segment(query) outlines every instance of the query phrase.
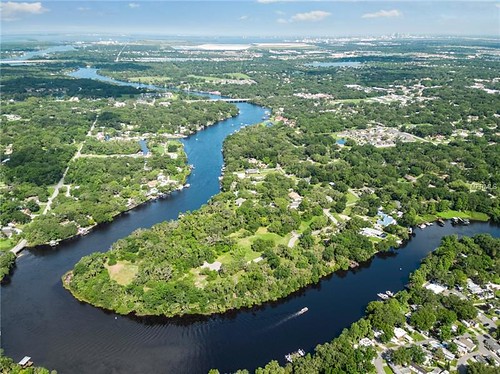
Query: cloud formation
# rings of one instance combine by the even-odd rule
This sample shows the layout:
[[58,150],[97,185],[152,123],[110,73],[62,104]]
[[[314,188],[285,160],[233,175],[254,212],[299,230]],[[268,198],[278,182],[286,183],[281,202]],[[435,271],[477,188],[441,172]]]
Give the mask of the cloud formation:
[[289,19],[293,22],[313,22],[320,21],[331,15],[331,13],[329,12],[317,10],[318,11],[313,11],[302,13],[298,13],[293,16]]
[[246,20],[250,17],[247,15],[243,15],[239,17],[239,20]]
[[391,10],[382,10],[372,13],[367,13],[362,15],[362,18],[383,18],[398,17],[402,16],[402,14],[399,10],[395,9]]
[[44,8],[41,2],[28,3],[26,2],[15,2],[9,1],[0,3],[0,16],[2,20],[7,21],[11,21],[19,19],[20,16],[28,14],[40,14],[45,12],[49,9]]
[[141,6],[137,3],[129,3],[128,6],[133,9],[135,8],[139,8]]

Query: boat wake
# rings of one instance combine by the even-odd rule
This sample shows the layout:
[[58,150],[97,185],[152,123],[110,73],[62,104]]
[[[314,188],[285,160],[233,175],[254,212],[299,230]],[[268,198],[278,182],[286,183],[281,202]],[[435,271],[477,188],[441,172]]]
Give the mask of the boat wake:
[[295,318],[307,312],[308,310],[308,308],[306,307],[304,308],[303,308],[299,311],[287,316],[276,323],[264,329],[263,331],[268,331],[277,327],[289,321],[290,320]]

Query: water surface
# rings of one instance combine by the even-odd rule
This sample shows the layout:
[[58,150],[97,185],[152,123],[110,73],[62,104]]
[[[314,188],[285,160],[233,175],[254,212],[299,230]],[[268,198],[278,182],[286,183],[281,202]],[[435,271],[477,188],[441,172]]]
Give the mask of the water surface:
[[[355,270],[337,273],[306,289],[276,303],[269,303],[257,308],[228,313],[212,317],[161,318],[135,318],[116,315],[77,301],[62,287],[60,278],[83,256],[98,251],[106,251],[112,243],[139,228],[177,217],[179,213],[197,209],[219,191],[219,178],[222,165],[222,143],[225,137],[244,125],[259,122],[265,113],[265,108],[246,103],[239,103],[239,116],[221,122],[183,140],[189,163],[196,167],[188,179],[191,187],[161,200],[144,205],[91,232],[87,236],[66,242],[56,248],[38,248],[27,250],[19,260],[11,281],[1,287],[1,345],[6,354],[18,361],[25,355],[31,356],[36,364],[58,370],[59,374],[71,373],[88,374],[103,373],[204,373],[214,366],[223,372],[234,371],[238,368],[254,368],[274,359],[284,362],[284,355],[300,348],[310,351],[319,343],[331,340],[352,323],[361,317],[368,302],[375,299],[378,292],[389,290],[396,291],[402,289],[410,272],[417,268],[421,259],[438,246],[441,238],[448,234],[469,235],[485,232],[500,237],[500,227],[485,223],[473,223],[469,226],[434,226],[418,231],[416,237],[403,249],[378,255]],[[308,312],[300,316],[296,313],[305,306],[309,308]]]

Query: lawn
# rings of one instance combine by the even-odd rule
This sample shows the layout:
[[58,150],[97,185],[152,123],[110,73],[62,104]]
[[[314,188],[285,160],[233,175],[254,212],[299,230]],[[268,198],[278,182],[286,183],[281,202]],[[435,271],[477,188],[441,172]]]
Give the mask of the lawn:
[[424,336],[417,332],[413,332],[409,335],[417,342],[422,341],[426,339]]
[[4,251],[8,250],[12,248],[16,245],[17,241],[17,240],[5,238],[1,239],[0,240],[0,251]]
[[287,245],[291,235],[289,234],[284,237],[282,237],[277,234],[268,232],[266,227],[260,227],[255,234],[244,238],[239,239],[237,242],[238,246],[239,246],[245,249],[250,249],[252,244],[256,239],[271,240],[276,244],[282,244]]
[[355,196],[352,192],[349,191],[347,194],[347,205],[354,205],[355,203],[355,202],[359,200],[359,197]]
[[138,82],[146,84],[151,84],[159,82],[164,82],[169,81],[172,79],[170,77],[152,76],[142,76],[140,77],[135,77],[128,79],[132,82]]
[[465,218],[467,218],[472,220],[483,221],[488,221],[489,219],[488,215],[484,213],[471,211],[460,211],[448,210],[448,211],[437,213],[437,216],[446,219],[450,219],[454,217]]
[[125,286],[131,283],[138,271],[138,266],[127,261],[119,261],[114,265],[106,265],[110,278],[115,281],[120,285]]
[[394,373],[392,369],[388,366],[385,366],[384,364],[383,368],[385,373],[388,374],[392,374]]

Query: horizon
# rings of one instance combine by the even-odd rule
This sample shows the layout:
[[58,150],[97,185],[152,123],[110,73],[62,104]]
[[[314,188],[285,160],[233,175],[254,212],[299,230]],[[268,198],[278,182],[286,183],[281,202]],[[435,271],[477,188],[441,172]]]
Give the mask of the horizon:
[[68,1],[2,1],[0,5],[2,22],[2,37],[29,36],[44,36],[66,34],[71,36],[92,34],[135,37],[148,36],[208,38],[225,37],[254,38],[303,38],[382,37],[397,34],[409,37],[500,37],[500,2],[490,1],[440,1],[436,2],[422,1],[284,1],[266,0],[230,2],[222,0],[216,1],[86,1],[72,0]]

